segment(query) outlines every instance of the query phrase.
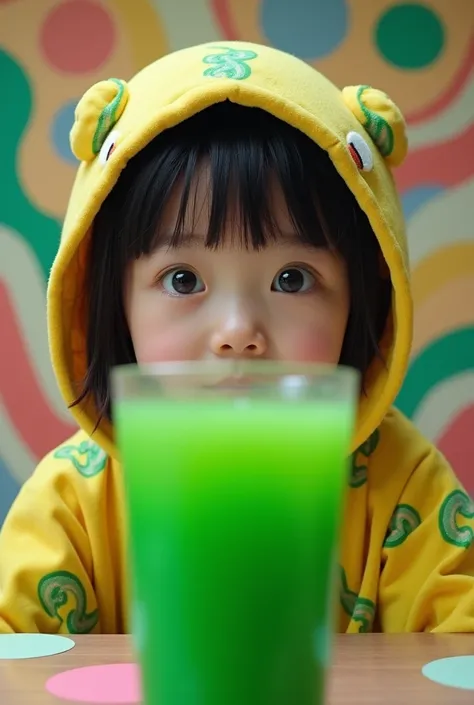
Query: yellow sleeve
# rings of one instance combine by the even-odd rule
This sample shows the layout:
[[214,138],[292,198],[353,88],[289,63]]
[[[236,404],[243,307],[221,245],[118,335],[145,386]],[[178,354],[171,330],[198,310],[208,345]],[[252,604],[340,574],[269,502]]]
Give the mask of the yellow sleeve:
[[98,610],[92,582],[93,566],[90,546],[77,489],[76,472],[70,460],[57,451],[39,465],[32,477],[24,484],[6,519],[0,534],[0,633],[16,632],[67,633],[87,633],[98,628]]
[[426,450],[406,484],[390,521],[382,552],[382,567],[379,585],[379,618],[382,630],[386,632],[474,632],[474,504],[459,483],[448,463],[433,446],[426,444]]

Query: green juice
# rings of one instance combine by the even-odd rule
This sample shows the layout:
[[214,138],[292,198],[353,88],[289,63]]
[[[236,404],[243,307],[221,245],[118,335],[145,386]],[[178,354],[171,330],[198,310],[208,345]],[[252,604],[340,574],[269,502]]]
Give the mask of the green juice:
[[141,664],[146,705],[317,705],[322,702],[333,624],[333,575],[353,416],[350,401],[291,401],[254,399],[174,400],[154,398],[121,400],[116,404],[115,417],[124,465],[131,533],[133,612],[132,627]]

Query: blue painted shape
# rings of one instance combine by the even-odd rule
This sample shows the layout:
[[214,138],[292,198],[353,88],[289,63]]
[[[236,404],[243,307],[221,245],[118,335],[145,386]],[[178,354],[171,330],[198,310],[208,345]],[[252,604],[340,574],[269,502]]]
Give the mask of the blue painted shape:
[[4,634],[0,636],[0,660],[20,660],[24,659],[48,657],[64,653],[75,647],[75,642],[71,639],[67,637],[57,635],[41,634]]
[[[465,655],[467,656],[451,657],[437,660],[427,664],[422,669],[422,674],[427,678],[438,684],[454,688],[469,690],[474,690],[474,655]],[[449,699],[446,695],[446,703]]]
[[435,184],[423,184],[425,185],[415,187],[403,193],[401,196],[403,210],[406,220],[409,220],[419,209],[445,190],[443,186]]
[[74,100],[64,104],[55,114],[51,126],[50,136],[55,150],[61,159],[77,167],[78,161],[71,150],[69,142],[69,134],[74,122],[74,113],[78,100]]
[[263,32],[273,46],[277,48],[290,53],[306,61],[314,61],[322,58],[333,52],[341,43],[347,35],[349,28],[349,10],[346,0],[262,0],[260,21]]
[[2,525],[8,511],[20,488],[20,485],[8,470],[4,462],[0,458],[0,526]]

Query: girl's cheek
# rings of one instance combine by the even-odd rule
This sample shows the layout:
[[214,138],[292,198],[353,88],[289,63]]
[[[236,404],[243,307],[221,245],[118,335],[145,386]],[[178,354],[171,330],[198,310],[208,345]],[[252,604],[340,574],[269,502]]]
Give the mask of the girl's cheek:
[[145,364],[169,361],[177,361],[193,359],[194,356],[189,336],[184,335],[175,330],[172,332],[163,331],[158,334],[143,331],[141,335],[135,335],[134,344],[136,358],[139,363]]
[[336,364],[339,360],[342,346],[342,340],[338,340],[326,332],[322,331],[310,333],[306,332],[289,336],[288,341],[283,352],[285,359],[297,362],[308,362]]

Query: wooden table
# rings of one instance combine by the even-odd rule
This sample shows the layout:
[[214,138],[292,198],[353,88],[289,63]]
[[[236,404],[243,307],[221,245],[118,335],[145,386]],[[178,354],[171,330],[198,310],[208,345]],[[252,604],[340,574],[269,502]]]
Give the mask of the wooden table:
[[[337,637],[334,663],[328,697],[328,705],[474,705],[474,692],[457,690],[436,685],[422,676],[420,670],[425,663],[438,658],[474,654],[474,635],[342,635]],[[83,636],[75,638],[76,647],[67,653],[54,657],[21,661],[0,661],[0,705],[57,705],[62,702],[47,693],[44,688],[45,681],[54,674],[67,669],[91,665],[130,662],[132,658],[129,638],[121,636]]]

